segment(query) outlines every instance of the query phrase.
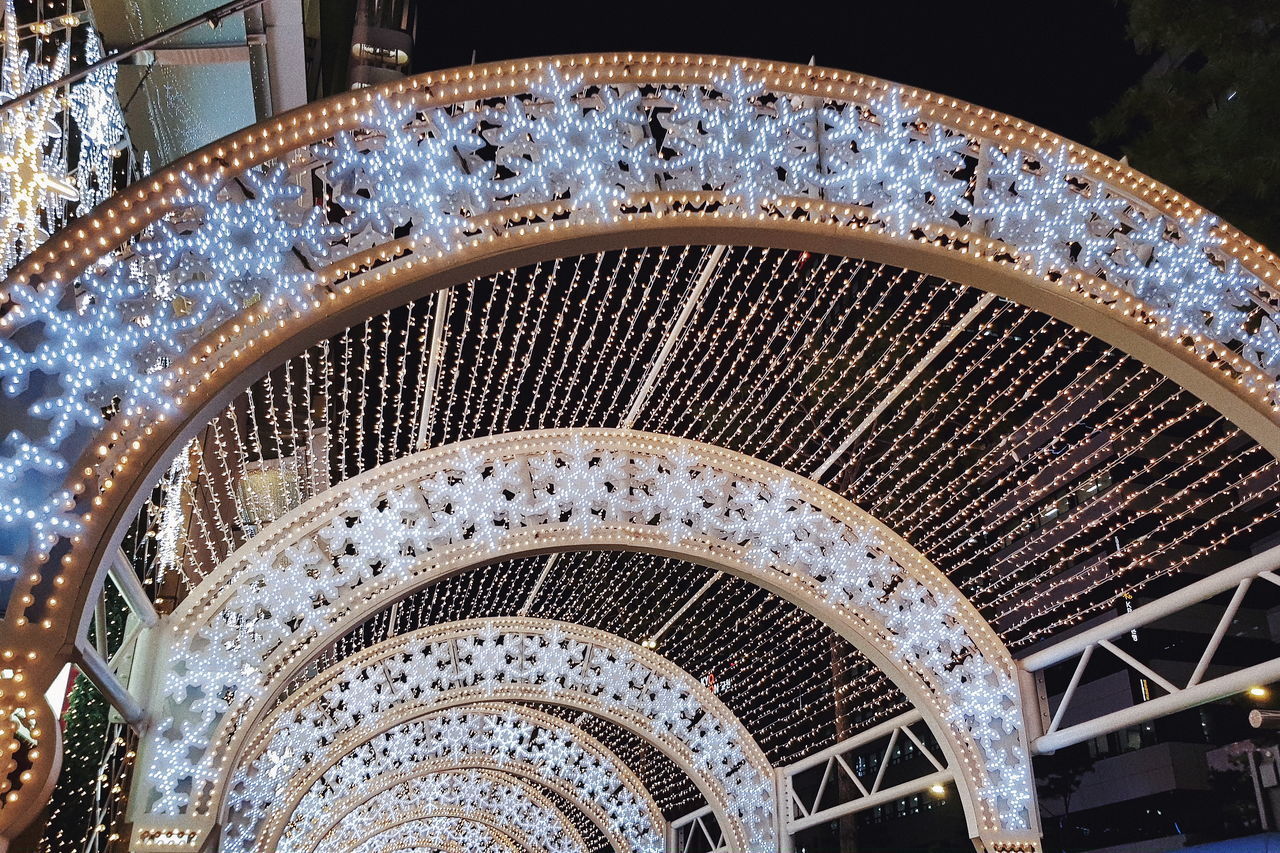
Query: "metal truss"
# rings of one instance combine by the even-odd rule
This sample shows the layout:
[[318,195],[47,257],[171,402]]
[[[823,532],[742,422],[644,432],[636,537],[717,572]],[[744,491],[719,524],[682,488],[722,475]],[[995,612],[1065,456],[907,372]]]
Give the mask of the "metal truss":
[[[914,709],[806,758],[778,770],[782,821],[782,837],[786,839],[802,830],[952,782],[955,776],[941,758],[933,753],[911,727],[923,720],[922,714]],[[909,741],[929,763],[931,770],[908,780],[886,786],[886,774],[895,750],[903,740]],[[875,774],[871,780],[858,774],[849,761],[849,754],[888,736],[887,744],[874,768]],[[797,789],[796,780],[799,775],[820,766],[824,768],[816,794],[804,797]],[[841,788],[846,792],[852,791],[852,796],[841,797]],[[836,802],[826,807],[834,793]],[[842,787],[841,780],[847,780],[850,784]]]
[[[1020,659],[1019,666],[1024,673],[1023,692],[1027,718],[1033,726],[1038,719],[1044,733],[1032,739],[1032,752],[1046,753],[1136,724],[1204,704],[1244,690],[1252,686],[1280,680],[1280,656],[1253,666],[1236,667],[1206,680],[1207,673],[1251,585],[1258,579],[1280,586],[1280,545],[1109,621]],[[1131,632],[1199,604],[1229,590],[1234,590],[1204,647],[1193,670],[1185,682],[1175,682],[1115,644],[1115,640]],[[1108,653],[1167,693],[1122,710],[1095,715],[1066,727],[1061,727],[1090,661],[1097,650]],[[1050,709],[1042,674],[1047,668],[1076,658],[1077,662],[1069,683],[1056,708]]]
[[135,731],[141,731],[149,719],[149,714],[128,687],[129,677],[141,637],[159,623],[159,616],[128,558],[122,550],[118,550],[108,566],[108,575],[123,597],[130,614],[121,643],[113,654],[109,654],[106,630],[105,599],[100,595],[97,599],[93,634],[77,637],[73,655],[74,662],[109,702],[116,713]]
[[715,817],[711,806],[707,805],[672,822],[669,826],[669,833],[667,849],[671,853],[729,853],[730,848],[728,840]]

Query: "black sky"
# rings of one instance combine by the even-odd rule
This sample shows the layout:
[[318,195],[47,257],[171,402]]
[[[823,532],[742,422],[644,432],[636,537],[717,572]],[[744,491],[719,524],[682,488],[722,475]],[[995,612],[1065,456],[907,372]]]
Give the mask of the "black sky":
[[1125,32],[1125,11],[1116,0],[1027,0],[1023,2],[954,1],[950,3],[838,0],[757,3],[609,2],[585,3],[442,3],[417,0],[420,5],[415,65],[418,72],[470,63],[473,51],[480,62],[581,51],[656,50],[730,54],[798,62],[815,57],[818,64],[847,69],[933,90],[1015,115],[1082,142],[1092,143],[1089,121],[1106,110],[1149,66],[1151,59],[1137,55]]

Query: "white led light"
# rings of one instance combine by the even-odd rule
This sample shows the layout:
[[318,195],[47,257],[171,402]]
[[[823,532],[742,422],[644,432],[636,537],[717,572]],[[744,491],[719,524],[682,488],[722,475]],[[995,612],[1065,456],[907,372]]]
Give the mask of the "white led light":
[[[1004,830],[1019,831],[1029,827],[1032,791],[1016,686],[1006,654],[997,642],[985,654],[971,627],[982,622],[939,574],[888,556],[899,546],[869,518],[856,527],[812,503],[797,480],[775,471],[765,480],[691,443],[667,438],[661,453],[609,430],[492,438],[493,448],[476,442],[394,463],[395,476],[374,470],[321,497],[330,510],[292,534],[288,516],[260,535],[271,545],[231,562],[204,580],[172,618],[179,631],[159,669],[166,721],[146,737],[146,769],[138,774],[159,814],[182,814],[190,806],[188,792],[219,784],[219,758],[211,746],[231,739],[222,722],[241,718],[271,687],[267,673],[280,665],[278,649],[289,648],[294,656],[334,635],[356,610],[377,606],[369,591],[375,585],[393,596],[438,554],[466,544],[475,559],[501,554],[507,540],[540,528],[550,538],[560,529],[589,541],[598,533],[632,530],[639,537],[657,534],[676,547],[709,541],[738,552],[772,582],[806,589],[874,626],[881,649],[930,694],[944,721],[980,762],[970,783]],[[735,771],[744,760],[741,744],[725,739],[725,727],[687,731],[681,722],[692,709],[692,687],[637,680],[637,664],[625,653],[607,653],[580,671],[573,645],[551,640],[508,648],[493,629],[454,650],[441,643],[419,653],[435,656],[416,664],[442,685],[473,684],[487,689],[552,673],[568,687],[572,678],[586,677],[590,692],[612,696],[683,739],[720,785],[747,799],[736,806],[756,846],[771,836],[772,792],[766,778]],[[321,732],[321,743],[366,717],[376,719],[395,698],[372,685],[412,681],[402,661],[390,678],[355,678],[356,689],[329,694],[302,718],[283,719],[272,738],[286,779],[317,746],[290,733]]]
[[[41,425],[18,441],[47,447],[64,465],[79,454],[113,402],[136,419],[171,414],[177,388],[197,388],[201,375],[178,379],[176,369],[209,331],[252,305],[272,318],[313,309],[321,266],[347,262],[367,268],[366,253],[394,239],[404,241],[414,260],[446,255],[504,234],[614,221],[633,202],[644,217],[673,211],[689,197],[707,193],[713,216],[794,217],[814,204],[844,211],[836,220],[908,240],[952,233],[960,245],[994,238],[1003,242],[1021,268],[1052,280],[1094,282],[1083,299],[1114,302],[1118,293],[1140,298],[1165,336],[1215,360],[1244,341],[1236,360],[1260,369],[1242,374],[1243,391],[1276,403],[1274,377],[1280,366],[1280,330],[1268,315],[1255,330],[1248,318],[1271,301],[1272,290],[1226,250],[1216,218],[1186,206],[1178,216],[1156,209],[1127,189],[1087,174],[1067,145],[1056,141],[1030,151],[991,141],[927,115],[897,86],[882,87],[860,102],[774,91],[747,65],[733,64],[700,85],[658,85],[649,93],[633,85],[565,75],[549,67],[527,96],[421,111],[410,102],[373,95],[360,126],[276,160],[316,171],[331,182],[332,200],[344,215],[331,222],[323,207],[301,203],[299,179],[285,167],[238,169],[239,159],[188,171],[163,199],[171,212],[120,247],[112,237],[70,243],[61,256],[87,251],[94,264],[77,278],[77,308],[68,309],[56,277],[36,289],[13,283],[6,335],[32,328],[28,341],[0,340],[0,382]],[[0,506],[22,511],[0,516],[7,544],[0,566],[14,572],[25,555],[48,543],[14,520],[29,510],[42,517],[54,505],[59,477],[9,478],[0,488]],[[98,109],[109,80],[95,75],[72,100],[86,121],[85,135],[101,148],[116,134],[117,118]],[[86,161],[83,181],[100,187],[100,158]],[[11,449],[0,456],[0,470],[28,467]],[[57,378],[29,392],[35,374]],[[64,518],[51,526],[74,531],[74,520]],[[513,209],[525,211],[509,219],[494,214]],[[650,133],[650,113],[664,133]],[[637,200],[667,193],[669,201]]]

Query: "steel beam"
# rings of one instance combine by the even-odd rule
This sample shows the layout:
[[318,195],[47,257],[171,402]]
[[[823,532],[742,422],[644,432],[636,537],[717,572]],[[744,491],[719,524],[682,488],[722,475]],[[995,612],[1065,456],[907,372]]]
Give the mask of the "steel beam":
[[548,559],[530,591],[518,615],[522,616],[527,616],[535,601],[550,572],[558,560],[559,556],[559,552],[554,552],[548,556]]
[[[1280,583],[1274,572],[1280,565],[1280,546],[1276,546],[1147,604],[1088,629],[1023,658],[1017,664],[1024,673],[1033,674],[1079,656],[1069,684],[1044,735],[1032,739],[1033,753],[1046,753],[1143,722],[1217,700],[1252,687],[1280,679],[1280,658],[1203,681],[1211,662],[1255,578]],[[1176,685],[1112,642],[1125,634],[1233,589],[1235,589],[1185,686]],[[1060,729],[1092,654],[1094,649],[1104,648],[1124,664],[1168,691],[1165,695]]]
[[723,245],[715,245],[705,259],[693,286],[685,297],[679,315],[665,333],[662,346],[647,372],[642,384],[621,424],[625,428],[633,427],[650,395],[675,345],[682,335],[693,312],[700,303],[703,292],[719,266],[727,247]]
[[[915,708],[792,764],[777,769],[777,794],[782,815],[780,837],[787,839],[796,832],[944,784],[954,781],[954,772],[943,765],[911,730],[910,726],[921,721],[924,716]],[[933,766],[933,772],[881,790],[895,745],[903,735],[910,740]],[[858,779],[844,759],[846,753],[886,737],[890,738],[882,753],[875,780],[869,788]],[[832,774],[846,773],[859,790],[859,796],[825,809],[817,809]],[[808,813],[808,808],[795,794],[792,780],[802,772],[826,764],[823,779],[813,803],[815,811]],[[794,817],[797,806],[803,815]]]
[[430,438],[430,416],[434,403],[434,392],[443,351],[444,337],[451,300],[451,289],[445,288],[437,291],[435,301],[431,345],[424,382],[423,401],[419,414],[419,424],[416,448],[420,450],[429,448]]
[[128,725],[136,731],[142,731],[150,717],[138,701],[128,690],[108,663],[86,639],[77,641],[74,651],[74,657],[78,666],[121,716]]
[[[720,853],[729,849],[722,829],[718,829],[719,839],[713,838],[706,824],[706,818],[710,817],[714,818],[714,812],[709,804],[695,811],[676,819],[669,823],[669,850],[675,853],[685,853],[690,849],[694,833],[700,830],[707,843],[708,847],[707,853]],[[686,827],[693,827],[689,830],[690,836],[682,847],[677,847],[679,836],[678,831]]]
[[1252,584],[1254,578],[1247,578],[1238,585],[1232,598],[1220,619],[1210,640],[1206,646],[1189,681],[1187,686],[1193,686],[1202,680],[1210,664],[1235,617],[1244,598]]
[[937,785],[944,785],[954,781],[954,775],[950,770],[935,772],[847,802],[815,813],[811,815],[791,821],[786,830],[788,834],[793,834],[847,815],[867,810],[916,793],[926,791]]
[[154,627],[159,623],[159,616],[151,599],[138,576],[132,564],[122,549],[117,549],[115,557],[108,565],[108,573],[130,609],[147,629]]
[[649,638],[657,643],[693,605],[705,595],[723,576],[723,572],[715,571],[709,579],[668,619],[666,623]]
[[206,44],[176,47],[162,47],[136,53],[129,57],[127,64],[133,64],[143,66],[157,65],[168,66],[195,66],[228,64],[249,61],[251,53],[251,44],[247,41],[242,43],[220,44]]
[[855,442],[880,416],[932,363],[997,297],[991,293],[986,293],[975,304],[913,367],[880,401],[858,426],[853,429],[839,447],[820,465],[810,475],[811,479],[817,480],[842,458]]
[[1190,687],[1041,736],[1032,742],[1032,753],[1047,753],[1134,725],[1245,691],[1250,687],[1280,680],[1280,659],[1273,659]]
[[1038,671],[1071,658],[1103,640],[1110,640],[1236,587],[1244,580],[1259,577],[1269,579],[1265,574],[1280,567],[1280,546],[1276,546],[1142,606],[1022,658],[1019,663],[1022,668],[1032,672]]

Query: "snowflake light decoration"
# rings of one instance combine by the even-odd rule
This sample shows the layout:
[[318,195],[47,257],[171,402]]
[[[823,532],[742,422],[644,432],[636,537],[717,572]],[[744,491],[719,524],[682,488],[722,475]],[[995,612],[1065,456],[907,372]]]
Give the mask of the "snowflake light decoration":
[[[531,529],[572,536],[575,543],[607,542],[629,529],[642,541],[662,530],[673,548],[714,540],[719,554],[737,550],[744,570],[793,585],[805,577],[835,622],[848,610],[859,613],[859,624],[872,625],[885,652],[937,702],[944,724],[981,769],[971,781],[993,824],[1007,831],[1026,830],[1031,820],[1031,785],[1016,685],[1007,653],[949,582],[870,519],[834,516],[798,477],[755,471],[747,458],[690,442],[624,431],[593,430],[497,437],[419,454],[326,491],[327,518],[313,518],[304,534],[265,535],[270,547],[226,564],[187,599],[201,611],[180,608],[173,618],[178,631],[158,682],[167,702],[145,775],[164,812],[181,813],[188,794],[217,784],[222,757],[207,745],[232,739],[220,721],[238,718],[273,689],[266,674],[333,635],[434,566],[431,555],[449,552],[451,561],[491,561]],[[510,669],[514,660],[534,674],[545,668],[538,658],[501,652],[481,639],[422,665],[447,684],[453,679],[489,689],[518,675]],[[395,695],[352,692],[323,699],[336,715],[326,722],[281,721],[280,738],[293,729],[336,733],[395,701]],[[587,658],[592,696],[634,698],[637,672],[613,653],[602,660]],[[740,748],[713,755],[706,744],[688,743],[718,785],[756,792],[758,779],[731,771],[744,760]],[[647,684],[652,698],[625,701],[682,739],[681,699]],[[767,833],[773,807],[744,805],[739,818],[748,827],[765,811],[770,817],[749,832]],[[558,666],[578,660],[568,647],[548,652]],[[294,744],[294,755],[310,754],[312,748]]]
[[[70,95],[70,113],[80,133],[79,153],[75,170],[78,199],[76,214],[82,217],[111,195],[115,189],[113,181],[114,161],[123,143],[126,130],[124,114],[116,94],[118,66],[109,64],[91,73],[80,83],[72,87]],[[98,33],[91,27],[85,33],[84,62],[88,66],[103,59],[103,46]]]
[[[623,215],[659,216],[703,192],[718,216],[806,218],[814,201],[862,212],[837,214],[838,221],[906,240],[958,231],[955,247],[968,252],[967,234],[1004,241],[1019,268],[1052,281],[1083,275],[1114,289],[1082,288],[1078,299],[1112,302],[1117,291],[1138,297],[1163,334],[1211,361],[1236,360],[1242,392],[1280,405],[1274,382],[1280,342],[1270,310],[1277,294],[1224,246],[1225,231],[1211,215],[1182,208],[1161,211],[1095,173],[1078,180],[1088,165],[1072,147],[1058,142],[1018,149],[974,133],[973,124],[937,118],[900,87],[878,84],[852,100],[772,83],[749,63],[711,64],[694,83],[621,83],[585,65],[571,71],[551,63],[520,93],[451,108],[418,105],[422,92],[374,96],[352,112],[360,121],[275,160],[292,166],[176,169],[162,206],[169,212],[116,248],[111,241],[75,285],[82,297],[72,324],[55,316],[69,311],[59,283],[8,291],[25,322],[24,356],[0,360],[0,377],[12,394],[36,372],[61,378],[14,401],[29,421],[20,440],[54,446],[68,465],[92,438],[91,428],[72,438],[64,430],[71,422],[92,428],[100,384],[62,375],[101,359],[121,409],[144,421],[168,414],[178,385],[175,368],[216,325],[251,306],[287,323],[313,309],[338,264],[390,240],[403,241],[411,259],[446,256],[539,220],[537,227],[608,223]],[[8,265],[56,224],[39,217],[76,195],[60,146],[44,135],[55,104],[41,99],[6,115],[0,146],[0,173],[0,225],[11,238]],[[107,97],[108,79],[94,76],[72,100],[87,121],[85,136],[101,149],[115,136],[116,118],[93,107]],[[6,90],[11,96],[49,76],[11,49],[5,59]],[[50,476],[21,478],[25,494],[0,497],[0,503],[45,506],[64,483]],[[0,522],[1,561],[13,567],[34,548],[28,530]],[[123,331],[126,341],[89,361],[69,356],[86,335],[109,337]],[[310,170],[332,184],[332,208],[315,207],[299,197]],[[78,178],[86,206],[102,186],[100,159]],[[672,200],[654,207],[657,192],[673,193]],[[626,72],[643,74],[644,60]]]
[[[341,811],[392,790],[402,782],[452,768],[481,768],[524,776],[545,784],[594,816],[625,849],[646,853],[662,853],[665,822],[650,795],[614,754],[581,729],[548,714],[517,706],[479,705],[454,708],[406,720],[339,754],[319,752],[308,763],[320,770],[304,769],[300,778],[315,778],[291,810],[273,785],[263,783],[263,774],[243,768],[238,775],[237,795],[222,849],[230,853],[265,849],[297,850],[306,829],[330,822],[335,803]],[[326,837],[347,839],[361,831],[361,824],[385,818],[384,808],[333,828]],[[544,839],[552,836],[552,825],[529,814],[522,821],[530,832]],[[263,830],[284,825],[283,846],[272,847],[271,835]],[[491,809],[519,809],[519,801],[509,799],[505,807],[493,802]]]
[[562,812],[533,785],[513,775],[478,770],[434,772],[394,784],[352,807],[324,794],[317,800],[304,800],[285,829],[277,849],[282,853],[307,853],[312,850],[354,850],[376,837],[385,841],[403,836],[405,827],[436,814],[452,813],[504,828],[523,849],[535,849],[552,853],[590,853],[580,834]]
[[[79,198],[75,182],[68,169],[66,145],[59,117],[63,110],[60,92],[51,89],[23,105],[0,112],[0,268],[7,271],[20,258],[33,250],[62,224],[64,205]],[[69,63],[69,51],[66,45],[60,47],[51,63],[37,63],[21,45],[13,0],[5,0],[3,58],[0,62],[0,103],[12,100],[65,76]]]

